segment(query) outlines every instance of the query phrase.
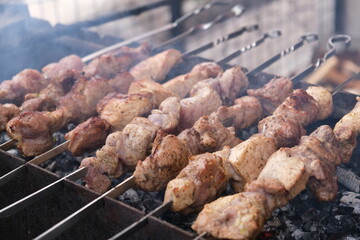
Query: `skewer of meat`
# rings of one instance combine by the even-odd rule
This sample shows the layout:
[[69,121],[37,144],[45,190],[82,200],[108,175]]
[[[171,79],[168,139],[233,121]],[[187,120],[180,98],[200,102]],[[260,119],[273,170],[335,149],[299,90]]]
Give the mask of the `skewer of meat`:
[[289,200],[293,198],[308,186],[320,199],[327,200],[332,199],[337,191],[337,180],[335,175],[336,165],[348,162],[353,150],[356,146],[356,138],[360,132],[360,98],[352,111],[344,116],[335,126],[333,132],[329,126],[325,125],[321,126],[308,136],[303,136],[300,141],[299,145],[291,148],[282,148],[273,154],[271,156],[257,179],[247,184],[244,192],[233,195],[220,198],[209,204],[207,204],[193,225],[193,229],[200,233],[205,231],[218,238],[237,239],[249,239],[254,237],[260,232],[265,221],[271,216],[271,212],[275,209],[284,206]]
[[[134,184],[133,179],[128,179],[121,184],[117,186],[110,191],[104,194],[100,197],[78,211],[67,218],[63,221],[59,223],[51,229],[50,229],[45,233],[40,236],[49,236],[54,234],[58,234],[58,227],[61,226],[61,229],[64,229],[64,225],[61,224],[66,221],[66,226],[70,226],[90,212],[90,209],[94,209],[100,205],[104,196],[110,196],[114,197],[121,193]],[[291,51],[290,48],[286,50],[280,53],[267,61],[261,66],[258,67],[257,70],[260,71],[266,66],[270,66],[270,62],[274,62]],[[72,180],[81,176],[85,173],[84,168],[82,168],[77,171],[69,176]],[[298,47],[291,48],[294,50],[298,48],[306,41],[314,40],[314,35],[310,36],[309,35],[309,39],[303,38],[296,46]]]
[[[110,76],[108,72],[116,70],[119,68],[129,66],[127,59],[122,59],[125,61],[116,61],[116,54],[111,56],[107,55],[101,56],[94,60],[88,65],[84,72],[88,72],[87,76],[97,74],[106,77]],[[207,30],[214,25],[235,16],[237,17],[241,16],[245,9],[240,5],[236,5],[227,13],[218,15],[215,19],[207,23],[199,24],[192,28],[188,31],[170,40],[165,43],[160,45],[161,48],[166,44],[175,42],[182,39],[187,36],[203,30]],[[125,45],[132,43],[133,41],[142,39],[162,31],[165,29],[158,29],[151,32],[147,33],[124,42],[108,47],[83,58],[84,63],[85,62],[93,58]],[[154,67],[146,64],[138,67],[137,69],[135,68],[133,72],[135,79],[140,78],[160,78],[163,76],[154,76],[153,74],[161,66],[156,66]],[[196,9],[192,12],[184,16],[176,21],[169,26],[175,27],[181,22],[190,17],[196,15],[205,10],[210,8],[215,5],[220,4],[228,4],[215,1],[214,2],[207,4],[200,8]],[[0,146],[3,149],[7,149],[12,147],[13,145],[10,141]],[[150,66],[148,74],[141,73],[145,68]],[[8,108],[7,111],[14,109],[12,108]],[[106,65],[102,64],[106,62]]]
[[[30,89],[26,89],[29,93],[25,95],[24,100],[25,100],[19,108],[12,104],[8,104],[0,106],[1,109],[0,114],[1,130],[5,130],[5,127],[8,121],[22,112],[31,111],[54,111],[59,104],[61,97],[68,93],[77,79],[83,74],[89,78],[94,76],[98,76],[109,79],[109,82],[115,90],[121,93],[127,92],[130,82],[126,78],[122,80],[124,75],[120,73],[127,70],[133,65],[149,56],[150,50],[148,44],[142,43],[139,47],[135,48],[124,47],[108,54],[105,54],[92,60],[89,64],[84,66],[81,59],[73,54],[62,59],[57,63],[53,63],[49,64],[43,68],[43,76],[47,83],[46,87],[39,92],[31,92]],[[29,80],[34,74],[30,75],[26,78],[22,77],[29,70],[25,70],[13,78],[20,80],[11,82],[12,87],[7,90],[15,91],[18,95],[26,90],[19,88],[28,82],[26,86],[34,83]],[[12,93],[7,92],[8,95]]]
[[[228,146],[221,151],[212,154],[208,153],[192,157],[188,166],[182,170],[177,179],[170,181],[165,194],[164,204],[140,220],[130,226],[112,238],[125,237],[141,224],[145,224],[147,218],[152,215],[158,215],[157,212],[163,212],[170,207],[174,210],[186,213],[202,208],[203,204],[215,198],[224,188],[231,175],[237,175],[232,165],[227,161],[235,151],[231,152]],[[274,141],[266,136],[262,142],[263,144],[259,146],[253,144],[253,148],[265,148],[264,154],[270,154],[273,152],[271,148],[276,149]],[[310,89],[312,95],[324,96],[326,90]],[[329,107],[320,111],[319,115],[319,119],[326,117]],[[328,106],[328,102],[317,98],[320,106]],[[243,149],[242,155],[250,154],[251,149]],[[347,40],[341,37],[331,39],[337,41]],[[302,107],[308,108],[311,103],[305,102]],[[305,72],[309,73],[308,68],[300,75],[305,76]],[[254,175],[253,168],[248,171]],[[329,99],[329,93],[327,95],[325,99]],[[288,99],[293,99],[290,97],[286,100],[291,104]],[[298,76],[293,79],[299,80]],[[302,115],[306,111],[301,111]],[[299,103],[296,107],[300,107]],[[313,97],[309,96],[314,101]]]

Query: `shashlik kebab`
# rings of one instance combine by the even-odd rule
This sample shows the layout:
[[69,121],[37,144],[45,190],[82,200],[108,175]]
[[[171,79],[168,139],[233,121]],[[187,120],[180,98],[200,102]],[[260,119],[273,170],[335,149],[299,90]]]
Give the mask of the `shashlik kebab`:
[[[44,78],[48,82],[47,86],[37,93],[33,92],[29,88],[25,89],[19,89],[19,85],[23,86],[28,86],[33,83],[29,81],[30,77],[21,77],[26,75],[22,73],[29,71],[37,71],[35,70],[25,70],[14,77],[14,79],[20,79],[17,81],[12,81],[10,90],[18,93],[24,91],[30,92],[24,96],[25,100],[19,108],[13,104],[8,104],[0,105],[0,130],[4,130],[8,121],[23,112],[28,111],[53,111],[59,104],[60,98],[71,90],[71,88],[79,77],[84,75],[88,78],[95,76],[99,76],[108,79],[113,88],[119,92],[126,93],[131,81],[122,80],[122,72],[127,70],[133,65],[149,56],[150,50],[148,44],[142,43],[139,47],[135,48],[124,47],[111,53],[105,54],[91,61],[88,65],[84,66],[80,58],[74,55],[66,56],[57,63],[53,63],[49,64],[42,69]],[[11,94],[8,91],[7,95]]]
[[337,191],[337,182],[335,174],[336,166],[342,163],[348,163],[353,150],[357,146],[356,138],[360,132],[360,98],[357,98],[358,102],[352,111],[344,116],[335,126],[333,131],[329,126],[325,125],[318,127],[313,133],[308,136],[303,136],[297,146],[290,148],[281,148],[272,154],[256,180],[249,182],[245,187],[245,191],[234,195],[222,197],[207,205],[198,216],[192,227],[195,230],[199,233],[206,232],[217,238],[236,239],[252,239],[260,232],[266,220],[271,217],[271,212],[277,208],[281,207],[305,189],[306,185],[313,191],[318,198],[325,200],[329,200],[334,197],[333,193]]
[[[108,130],[120,130],[136,116],[140,116],[149,112],[152,108],[156,107],[166,98],[170,96],[176,96],[183,97],[196,81],[216,76],[219,72],[219,68],[211,67],[208,63],[209,73],[201,73],[206,68],[204,64],[194,69],[197,73],[193,73],[189,76],[185,75],[174,80],[161,85],[150,80],[158,80],[163,79],[165,75],[175,63],[181,60],[182,56],[177,50],[169,50],[150,58],[145,61],[137,65],[130,70],[130,74],[138,77],[139,80],[131,84],[128,95],[116,94],[107,95],[98,105],[97,110],[100,118],[91,119],[81,125],[67,136],[71,140],[69,150],[79,146],[78,141],[89,137],[87,133],[94,133],[91,138],[94,139],[92,143],[102,144],[105,140],[104,136],[108,135]],[[239,30],[232,33],[225,37],[220,38],[213,43],[201,47],[202,51],[208,49],[230,39],[242,34],[242,33],[252,31],[257,29],[257,25],[253,25],[248,27],[244,27]],[[23,151],[23,155],[30,156],[37,155],[43,152],[51,146],[53,142],[51,136],[52,132],[47,129],[42,130],[47,131],[44,136],[49,146],[40,146],[36,151],[28,152]],[[9,133],[13,135],[19,141],[18,145],[24,149],[23,145],[27,142],[20,131],[17,135],[12,133],[10,128]],[[99,146],[94,145],[92,146],[88,144],[81,149],[74,150],[73,153],[78,154],[89,148],[95,149]],[[21,119],[21,114],[16,121],[18,125],[24,122],[26,127],[26,121]],[[147,74],[142,74],[140,70],[140,65]],[[102,134],[95,134],[102,128]],[[84,132],[80,130],[84,128],[88,130]],[[34,133],[39,131],[37,129],[33,129]],[[190,50],[189,54],[194,52]],[[143,77],[152,79],[143,79]],[[11,124],[9,122],[8,129]],[[31,136],[36,138],[36,135]],[[83,141],[82,144],[87,143]],[[40,115],[40,113],[35,114]]]
[[[65,229],[63,224],[61,223],[66,222],[65,226],[69,227],[82,217],[83,217],[91,211],[90,209],[93,209],[101,203],[104,196],[110,196],[114,197],[126,190],[128,187],[133,186],[133,178],[128,179],[121,184],[117,186],[110,191],[104,194],[100,197],[87,205],[61,222],[56,225],[51,229],[50,229],[39,237],[50,236],[54,234],[59,234],[58,227],[61,226],[62,231]],[[287,49],[276,55],[272,58],[267,61],[253,71],[251,72],[257,73],[257,71],[261,71],[272,63],[279,59],[283,56],[297,49],[302,46],[304,42],[308,41],[312,41],[317,39],[315,35],[312,34],[302,38],[302,40],[290,48]],[[70,178],[79,177],[84,174],[83,170],[87,168],[82,168],[77,171],[77,173],[71,174]],[[80,213],[82,216],[78,216]],[[177,138],[172,138],[173,140]],[[10,208],[14,209],[13,207]],[[54,231],[52,230],[57,229]],[[171,137],[170,140],[171,143]]]
[[[205,203],[210,201],[220,194],[225,187],[228,180],[232,177],[239,181],[249,176],[245,174],[239,176],[237,170],[242,170],[242,168],[247,167],[248,173],[251,177],[257,177],[257,167],[261,169],[264,164],[264,158],[267,156],[257,156],[260,150],[264,150],[264,155],[269,155],[276,150],[275,141],[268,137],[255,135],[255,139],[260,139],[252,142],[251,138],[235,147],[231,149],[227,146],[221,151],[213,153],[207,153],[191,157],[187,166],[180,173],[177,178],[169,182],[165,194],[164,204],[137,222],[128,227],[111,239],[116,239],[119,237],[125,237],[139,227],[138,224],[145,224],[147,217],[154,214],[158,216],[158,212],[163,212],[170,207],[175,211],[180,211],[186,214],[201,209]],[[305,91],[300,89],[295,91],[275,110],[284,108],[284,106],[289,106],[299,111],[299,115],[303,118],[312,102],[308,100],[316,101],[308,94],[307,100],[302,96]],[[308,90],[318,101],[317,105],[318,109],[318,119],[326,118],[329,114],[329,108],[333,105],[319,111],[322,105],[327,106],[331,103],[332,96],[325,89],[313,87]],[[299,76],[305,77],[309,72],[308,69],[292,79],[300,80]],[[250,157],[255,156],[257,166],[253,166],[251,162],[247,161]],[[339,38],[331,40],[338,41],[346,41],[346,39]],[[303,121],[304,126],[310,122]],[[152,181],[147,179],[146,185]],[[143,171],[149,171],[146,169],[140,169]],[[162,178],[161,174],[156,178]],[[294,101],[297,97],[299,101]],[[142,174],[136,177],[142,177]]]
[[[112,66],[113,61],[113,57],[105,57],[103,56],[97,57],[102,54],[108,56],[103,53],[107,53],[112,50],[122,47],[126,49],[127,44],[133,43],[133,41],[142,39],[158,33],[160,30],[160,32],[165,30],[161,28],[156,30],[146,33],[142,35],[114,45],[101,50],[87,56],[82,59],[85,62],[94,58],[99,57],[93,61],[89,65],[85,70],[89,73],[88,75],[93,76],[94,73],[100,74],[102,76],[107,77],[107,71],[113,69],[124,67],[129,67],[128,62],[126,59],[116,62],[114,66]],[[187,36],[210,28],[216,24],[231,18],[235,16],[237,17],[241,16],[245,9],[239,4],[232,7],[230,11],[226,13],[218,15],[218,16],[209,22],[196,25],[187,31],[173,38],[158,46],[157,48],[161,48],[166,45],[180,40]],[[220,4],[229,4],[226,2],[221,2],[215,1],[196,9],[192,12],[185,15],[168,26],[175,27],[181,22],[190,17],[210,8],[215,5]],[[238,31],[231,34],[229,34],[227,39],[221,39],[217,42],[223,42],[240,34],[244,31]],[[7,111],[7,122],[10,115],[11,117],[18,112],[11,111],[15,114],[10,114],[8,110],[13,110],[12,106],[10,107],[7,105],[5,110]],[[11,141],[0,147],[8,149],[12,146]],[[205,50],[219,43],[214,43],[209,46],[205,46],[200,50]],[[107,66],[106,66],[100,63],[107,63]],[[142,69],[147,66],[141,66]],[[98,67],[99,63],[101,67]],[[148,77],[153,77],[151,76],[145,76]],[[134,74],[136,75],[136,71]]]

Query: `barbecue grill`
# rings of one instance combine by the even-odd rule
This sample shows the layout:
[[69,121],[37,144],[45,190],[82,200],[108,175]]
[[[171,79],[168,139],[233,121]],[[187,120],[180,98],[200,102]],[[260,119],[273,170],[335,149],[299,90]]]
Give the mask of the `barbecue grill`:
[[[0,187],[0,210],[17,201],[57,181],[64,176],[69,177],[57,184],[45,198],[38,196],[38,200],[13,214],[0,218],[0,231],[4,239],[27,239],[34,238],[100,196],[98,193],[84,187],[84,182],[78,179],[82,172],[75,172],[84,156],[74,157],[66,152],[38,166],[34,164],[24,164],[31,159],[22,157],[20,152],[13,149],[6,151],[0,150],[0,177],[24,165],[19,174]],[[284,207],[274,212],[272,218],[258,238],[265,239],[340,239],[360,238],[360,215],[358,197],[360,179],[356,176],[360,174],[359,145],[355,150],[349,165],[338,172],[342,185],[335,203],[318,203],[307,189]],[[1,79],[7,78],[25,67],[39,68],[47,63],[72,53],[84,56],[121,41],[116,37],[101,37],[95,33],[83,28],[100,24],[134,14],[139,14],[143,11],[150,12],[154,9],[169,4],[173,21],[179,17],[182,1],[161,1],[142,7],[136,7],[132,10],[100,17],[92,21],[82,21],[75,24],[52,27],[43,21],[38,22],[31,20],[33,34],[19,44],[33,43],[39,41],[54,50],[37,62],[26,63],[4,68],[10,71],[2,73]],[[60,235],[60,239],[109,239],[162,204],[164,192],[147,192],[131,189],[114,199],[108,196],[104,197],[93,212]],[[150,215],[145,225],[128,237],[131,239],[194,239],[197,235],[189,228],[197,215],[184,216],[168,211],[158,217]],[[330,118],[309,126],[306,130],[310,132],[320,125],[327,124],[333,127],[337,120],[352,109],[356,102],[356,95],[345,92],[340,92],[334,96],[334,112]],[[194,65],[210,59],[195,56],[186,56],[185,61],[177,66],[168,74],[167,79],[189,72]],[[244,34],[228,43],[219,43],[219,49],[214,47],[215,54],[227,55],[231,51],[223,49],[236,43],[238,48],[254,41],[255,32],[248,35]],[[262,72],[255,75],[249,75],[250,88],[259,88],[272,79],[275,75]],[[204,30],[191,37],[187,37],[171,45],[179,49],[195,49],[191,40],[199,35],[199,40],[208,32]],[[13,52],[4,50],[7,58],[43,48],[36,44],[30,49],[25,47],[14,54]],[[169,32],[167,39],[171,39],[190,28],[186,24]],[[58,143],[64,143],[64,134],[75,126],[71,124],[55,134]],[[255,127],[250,127],[238,133],[244,140],[257,131]],[[10,8],[18,13],[27,15],[26,5],[16,4]],[[212,14],[205,15],[196,21],[209,22],[215,18]],[[311,56],[306,56],[302,68],[298,65],[292,72],[297,72],[308,64]],[[248,65],[244,62],[244,66],[250,70],[260,62],[257,58]],[[113,186],[130,177],[130,173],[118,179],[113,179]],[[306,88],[309,84],[298,82],[293,89]],[[39,25],[43,25],[44,32],[37,33],[34,29]],[[259,51],[256,47],[254,52],[243,54],[242,58],[255,54]],[[3,133],[0,141],[5,142],[10,139]],[[225,13],[228,9],[217,9],[217,14]],[[224,194],[231,194],[233,190],[229,186]],[[278,41],[281,50],[290,44],[282,44]],[[295,42],[292,35],[286,35],[284,37]],[[221,64],[224,69],[230,68],[231,64]],[[275,43],[270,40],[263,45],[268,46]],[[277,52],[270,49],[270,56]],[[269,59],[266,54],[260,59]],[[159,42],[165,42],[162,36]],[[220,59],[214,55],[211,59]],[[4,27],[3,32],[10,31]],[[246,15],[240,18],[246,20]],[[9,29],[14,26],[9,23]],[[45,36],[51,36],[50,40]],[[303,55],[307,52],[299,52]]]

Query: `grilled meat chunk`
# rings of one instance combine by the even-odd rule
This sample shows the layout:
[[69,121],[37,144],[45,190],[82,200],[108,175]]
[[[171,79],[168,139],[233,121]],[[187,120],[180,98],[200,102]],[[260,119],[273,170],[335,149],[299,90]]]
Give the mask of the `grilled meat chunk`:
[[75,156],[82,154],[84,152],[92,151],[104,145],[106,138],[110,131],[110,126],[108,122],[98,117],[93,117],[80,124],[74,129],[65,135],[65,139],[70,141],[68,146],[68,150]]
[[249,84],[248,80],[245,74],[239,66],[237,66],[227,70],[216,78],[209,79],[207,80],[201,81],[194,86],[191,91],[189,95],[194,96],[200,90],[206,87],[210,87],[217,91],[221,97],[224,102],[231,102],[231,103],[235,100],[237,96],[241,94],[245,91]]
[[128,95],[113,93],[109,94],[97,104],[97,111],[100,117],[108,122],[111,126],[112,131],[118,131],[123,129],[134,118],[145,114],[151,111],[154,106],[153,103],[153,94],[150,92],[142,92],[135,94],[128,94]]
[[81,165],[81,167],[86,167],[87,169],[87,175],[85,176],[86,186],[92,189],[96,189],[98,192],[103,193],[107,191],[110,187],[111,185],[111,181],[104,173],[108,167],[109,164],[111,167],[112,162],[106,162],[94,157],[90,157],[82,160]]
[[217,111],[211,114],[211,118],[217,116],[220,121],[224,124],[234,126],[235,129],[243,129],[249,127],[260,120],[263,114],[262,111],[262,106],[260,102],[257,98],[248,96],[244,96],[235,100],[235,104],[232,106],[220,106]]
[[224,190],[226,184],[229,178],[223,165],[223,163],[230,153],[230,149],[226,146],[222,151],[211,153],[206,153],[199,155],[190,157],[188,165],[181,171],[177,177],[169,182],[166,189],[164,200],[166,202],[172,200],[172,210],[186,214],[202,208],[205,203],[210,201],[217,197],[222,190]]
[[317,120],[322,120],[328,118],[331,114],[333,110],[333,107],[332,94],[324,88],[316,86],[311,86],[307,88],[306,92],[315,99],[318,105],[319,109],[319,111],[317,115]]
[[26,94],[29,93],[39,92],[42,89],[48,84],[48,81],[44,78],[42,74],[36,70],[32,69],[25,69],[13,77],[12,80],[7,80],[3,81],[0,85],[0,98],[2,102],[9,102],[20,103],[23,99]]
[[214,78],[218,76],[222,71],[221,67],[215,63],[211,62],[204,62],[194,66],[190,73],[178,76],[171,80],[163,84],[164,87],[168,89],[181,99],[188,95],[193,86],[197,83],[203,80],[210,78]]
[[42,70],[44,77],[48,79],[52,82],[56,81],[56,78],[58,78],[59,72],[69,70],[80,71],[82,70],[84,65],[80,57],[75,55],[70,55],[60,59],[60,61],[56,63],[51,63],[42,68]]
[[272,114],[277,107],[292,93],[293,86],[292,82],[289,78],[283,77],[275,78],[270,81],[261,88],[259,89],[248,89],[247,92],[248,96],[256,97],[261,103],[263,107],[264,115],[268,115]]
[[152,153],[143,161],[138,161],[133,175],[135,178],[135,182],[138,188],[147,191],[159,191],[166,187],[168,182],[176,177],[179,173],[188,163],[188,158],[190,153],[183,142],[173,135],[167,135],[164,131],[159,130],[153,144]]
[[180,100],[175,97],[171,97],[166,99],[160,104],[159,109],[155,109],[151,111],[151,113],[148,117],[149,120],[154,124],[158,126],[164,131],[169,133],[172,132],[178,128],[180,116]]
[[134,77],[129,73],[127,72],[123,72],[116,74],[113,78],[109,79],[109,83],[115,91],[115,92],[120,93],[127,93],[131,84],[131,83],[135,81]]
[[5,130],[7,122],[11,119],[19,115],[20,114],[20,110],[19,109],[16,105],[12,104],[3,104],[5,105],[0,105],[0,129],[1,131]]
[[123,47],[108,54],[104,54],[98,57],[91,61],[88,65],[84,67],[85,76],[91,77],[94,76],[99,76],[105,78],[112,78],[117,74],[121,72],[125,71],[131,68],[135,64],[136,64],[149,56],[150,52],[149,44],[143,42],[139,47],[135,48]]
[[352,111],[344,116],[339,122],[335,125],[334,130],[335,135],[339,142],[339,147],[341,151],[341,155],[340,155],[342,163],[348,163],[350,159],[351,155],[357,144],[357,140],[356,139],[359,134],[360,130],[360,98],[357,98],[357,103]]
[[130,74],[137,80],[150,80],[158,82],[163,81],[171,68],[182,59],[182,54],[178,51],[174,49],[169,49],[147,59],[139,63],[130,69]]
[[54,144],[52,134],[57,131],[66,124],[70,122],[78,122],[86,119],[95,114],[96,107],[96,103],[108,93],[112,91],[106,80],[101,78],[93,78],[88,81],[84,78],[80,78],[73,87],[70,92],[61,98],[59,107],[54,112],[24,112],[7,123],[7,132],[12,138],[18,141],[18,147],[25,156],[33,156],[38,155],[49,149]]

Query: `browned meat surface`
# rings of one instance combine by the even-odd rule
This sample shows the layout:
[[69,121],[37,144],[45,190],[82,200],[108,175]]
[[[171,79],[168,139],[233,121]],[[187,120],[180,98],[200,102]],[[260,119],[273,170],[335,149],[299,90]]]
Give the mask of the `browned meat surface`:
[[260,121],[258,125],[258,131],[263,135],[270,138],[274,139],[276,144],[277,148],[297,145],[302,135],[306,133],[305,129],[295,120],[290,118],[286,118],[280,115],[272,115]]
[[225,124],[234,126],[235,129],[243,129],[249,127],[259,121],[263,115],[262,110],[263,112],[262,106],[260,102],[257,98],[248,96],[244,96],[235,100],[235,104],[232,106],[223,106],[219,107],[217,111],[211,114],[211,116],[217,116],[220,121]]
[[110,131],[110,126],[108,122],[98,117],[93,117],[80,124],[74,129],[65,135],[65,139],[70,141],[68,146],[68,150],[74,155],[79,155],[85,152],[92,151],[104,145],[106,138]]
[[149,120],[154,124],[158,126],[164,131],[169,133],[174,131],[178,128],[180,116],[180,100],[175,97],[171,97],[166,99],[160,104],[159,109],[155,109],[151,111],[151,113],[148,117]]
[[104,173],[106,170],[108,162],[100,161],[98,158],[92,157],[88,158],[86,158],[82,160],[80,168],[81,167],[86,167],[87,169],[87,175],[85,176],[86,186],[92,189],[96,189],[98,192],[103,193],[107,191],[110,187],[111,183],[111,181]]
[[335,135],[339,142],[339,147],[341,151],[341,155],[340,155],[342,163],[348,163],[355,147],[356,147],[357,141],[356,139],[360,132],[360,122],[359,118],[360,114],[360,98],[357,98],[357,103],[352,111],[344,116],[339,122],[335,125],[334,130]]
[[37,70],[31,69],[25,69],[13,77],[12,80],[7,80],[3,81],[0,85],[0,98],[1,102],[7,102],[5,101],[17,103],[23,101],[24,96],[28,93],[34,93],[38,92],[42,89],[47,86],[48,82]]
[[108,93],[112,91],[112,88],[108,85],[106,80],[101,78],[91,78],[89,81],[84,78],[80,78],[73,87],[70,92],[60,99],[60,105],[57,110],[50,112],[25,112],[14,118],[8,122],[7,127],[8,134],[13,138],[18,141],[18,147],[25,156],[33,156],[41,154],[50,148],[54,144],[52,134],[57,131],[67,123],[72,122],[80,122],[88,118],[96,113],[96,103]]
[[206,202],[209,202],[216,198],[224,189],[229,178],[225,169],[222,164],[230,154],[230,149],[226,146],[222,151],[211,153],[206,153],[190,157],[188,165],[181,171],[177,177],[169,182],[166,189],[164,200],[166,202],[172,200],[172,210],[186,214],[201,209]]
[[188,95],[191,89],[194,85],[200,81],[205,80],[209,78],[214,78],[218,76],[222,71],[221,67],[215,63],[211,62],[204,62],[194,66],[190,73],[178,76],[171,80],[163,84],[163,86],[173,92],[177,96],[181,99]]
[[1,131],[5,130],[7,122],[11,119],[19,115],[20,114],[20,110],[19,109],[16,105],[12,104],[7,104],[1,105],[0,103],[0,129]]
[[153,101],[154,107],[158,107],[161,103],[163,101],[167,98],[170,97],[175,96],[174,93],[169,90],[162,85],[156,82],[149,80],[144,79],[146,80],[139,80],[132,83],[129,88],[128,93],[129,94],[134,94],[142,92],[149,92],[153,93]]
[[50,79],[51,82],[55,81],[54,80],[57,76],[59,72],[60,71],[73,70],[77,71],[81,71],[82,70],[84,65],[80,57],[79,57],[75,55],[70,55],[60,59],[60,61],[56,63],[51,63],[45,66],[42,70],[44,77]]
[[159,191],[166,187],[168,182],[176,177],[179,173],[188,163],[188,158],[190,153],[183,142],[173,135],[168,135],[164,132],[159,130],[153,144],[152,153],[143,161],[138,161],[133,175],[135,178],[135,182],[138,188],[147,191]]
[[54,74],[52,78],[52,82],[38,93],[31,93],[26,95],[24,103],[20,106],[21,111],[51,111],[55,110],[59,103],[60,98],[69,91],[75,82],[80,76],[80,72],[76,70],[59,70],[58,74]]
[[199,90],[202,91],[202,89],[206,87],[210,87],[217,91],[221,97],[224,102],[233,102],[236,98],[238,96],[245,91],[249,83],[247,78],[245,74],[239,66],[237,66],[227,70],[216,78],[201,81],[194,86],[191,91],[190,95],[192,96],[196,95]]
[[139,62],[148,57],[150,53],[150,49],[148,44],[144,43],[139,46],[140,47],[135,48],[123,47],[118,50],[100,56],[91,61],[87,66],[85,66],[83,70],[86,76],[90,77],[94,76],[98,76],[106,78],[112,78],[117,74],[121,72],[125,71],[131,68],[135,64]]
[[134,66],[134,67],[130,69],[130,74],[137,80],[150,80],[158,82],[164,80],[170,69],[177,63],[182,60],[182,54],[178,51],[174,49],[170,49],[162,52],[154,56],[150,57]]
[[108,95],[98,103],[97,107],[97,111],[100,117],[108,122],[111,126],[112,131],[117,131],[121,130],[136,117],[149,113],[154,106],[153,103],[153,94],[150,92],[141,92],[136,94],[130,94],[126,95],[122,94],[112,93]]
[[306,92],[315,99],[318,104],[319,107],[319,111],[317,115],[317,120],[322,120],[328,118],[331,114],[333,110],[333,106],[332,95],[329,91],[324,88],[316,86],[311,86],[307,88]]
[[268,115],[272,114],[277,107],[292,93],[293,85],[291,80],[285,77],[282,77],[273,79],[269,82],[259,89],[251,89],[247,90],[247,95],[255,97],[261,102],[264,111],[264,115]]
[[205,87],[200,90],[202,91],[197,91],[196,94],[191,97],[180,100],[180,129],[190,128],[201,116],[205,116],[210,114],[218,109],[222,104],[221,98],[218,93],[213,89],[209,87]]
[[286,99],[274,112],[273,115],[280,115],[288,119],[293,119],[297,121],[301,125],[305,127],[316,120],[318,116],[319,112],[319,106],[318,102],[303,89],[295,89]]
[[109,83],[115,91],[115,92],[120,93],[127,93],[131,84],[131,83],[135,81],[134,77],[129,73],[127,72],[123,72],[116,74],[113,78],[109,79]]

